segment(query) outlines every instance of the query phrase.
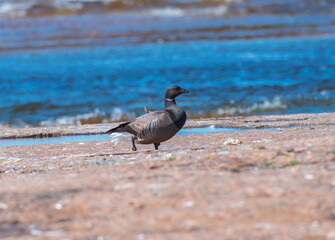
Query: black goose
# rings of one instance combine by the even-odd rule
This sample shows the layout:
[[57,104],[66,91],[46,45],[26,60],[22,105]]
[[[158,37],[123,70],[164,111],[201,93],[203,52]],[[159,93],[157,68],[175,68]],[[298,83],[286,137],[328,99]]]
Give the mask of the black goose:
[[175,135],[184,125],[186,120],[186,114],[176,103],[175,98],[183,93],[188,93],[188,91],[178,86],[175,85],[168,88],[167,89],[165,97],[165,109],[161,111],[156,111],[150,112],[146,107],[144,111],[148,112],[132,121],[121,124],[117,127],[105,132],[111,135],[112,141],[116,144],[123,140],[131,140],[133,146],[132,150],[135,151],[137,150],[135,143],[144,144],[154,144],[156,150],[157,150],[161,142],[167,141]]

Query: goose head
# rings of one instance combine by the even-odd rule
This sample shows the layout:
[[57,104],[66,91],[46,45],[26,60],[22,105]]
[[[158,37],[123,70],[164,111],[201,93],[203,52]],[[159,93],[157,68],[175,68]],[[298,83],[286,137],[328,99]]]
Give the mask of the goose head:
[[181,94],[186,93],[190,92],[189,91],[184,89],[179,86],[175,85],[168,87],[166,93],[165,97],[166,99],[170,99],[172,100],[174,99]]

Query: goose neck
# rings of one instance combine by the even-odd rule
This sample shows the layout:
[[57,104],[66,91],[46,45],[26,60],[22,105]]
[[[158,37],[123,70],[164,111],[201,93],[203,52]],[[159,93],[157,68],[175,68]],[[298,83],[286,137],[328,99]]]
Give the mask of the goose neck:
[[175,99],[165,98],[165,108],[168,108],[176,105],[176,103]]

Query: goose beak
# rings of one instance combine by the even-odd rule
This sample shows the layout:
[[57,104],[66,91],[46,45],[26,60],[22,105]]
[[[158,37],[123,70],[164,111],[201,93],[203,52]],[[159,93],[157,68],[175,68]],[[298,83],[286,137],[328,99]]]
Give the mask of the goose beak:
[[182,89],[181,93],[189,93],[189,91],[185,89]]

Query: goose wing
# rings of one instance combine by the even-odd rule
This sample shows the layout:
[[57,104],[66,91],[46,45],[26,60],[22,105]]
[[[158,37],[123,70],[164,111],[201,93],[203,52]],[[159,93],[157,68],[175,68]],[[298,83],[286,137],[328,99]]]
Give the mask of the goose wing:
[[175,135],[179,130],[175,123],[172,119],[170,115],[166,110],[160,111],[150,112],[137,118],[126,126],[124,129],[128,132],[133,133],[136,137],[138,142],[143,144],[158,143],[163,142],[169,139]]
[[158,143],[163,142],[169,139],[175,135],[179,130],[177,126],[175,124],[170,115],[167,111],[161,111],[163,112],[159,114],[154,118],[147,122],[139,132],[138,132],[137,136],[137,140],[141,143],[146,143],[144,144],[153,143]]
[[125,128],[125,130],[132,133],[136,135],[140,132],[141,132],[145,125],[153,121],[157,121],[157,119],[160,119],[166,114],[165,111],[153,111],[155,112],[150,112],[141,116],[140,116],[133,121],[128,124]]

